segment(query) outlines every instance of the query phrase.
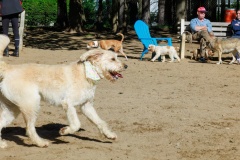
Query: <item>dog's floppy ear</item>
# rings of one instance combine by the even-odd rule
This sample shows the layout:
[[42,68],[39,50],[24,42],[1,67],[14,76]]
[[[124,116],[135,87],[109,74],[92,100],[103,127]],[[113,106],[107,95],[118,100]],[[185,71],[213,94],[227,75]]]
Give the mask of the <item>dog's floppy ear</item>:
[[80,57],[80,61],[79,59],[78,64],[81,63],[83,63],[85,61],[91,61],[89,62],[97,61],[98,58],[102,55],[103,55],[103,50],[99,49],[93,49],[95,50],[91,50],[87,52],[86,52],[82,55]]

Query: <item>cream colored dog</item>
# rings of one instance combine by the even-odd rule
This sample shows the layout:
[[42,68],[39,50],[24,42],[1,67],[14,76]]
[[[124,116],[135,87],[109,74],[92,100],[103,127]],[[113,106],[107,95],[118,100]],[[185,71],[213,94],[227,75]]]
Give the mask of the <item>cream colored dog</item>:
[[123,36],[122,37],[121,41],[115,40],[106,40],[96,41],[92,41],[87,44],[87,48],[101,48],[105,50],[113,49],[115,52],[120,53],[126,58],[127,61],[128,59],[126,55],[123,51],[122,43],[124,39],[124,35],[121,33],[117,33],[117,35]]
[[149,45],[148,47],[148,51],[153,52],[157,53],[156,54],[151,60],[153,62],[161,56],[162,56],[162,62],[165,62],[165,55],[169,55],[169,56],[171,60],[171,61],[168,62],[174,62],[174,58],[175,58],[179,61],[177,62],[180,62],[180,59],[175,48],[172,46],[161,46]]
[[[98,115],[93,107],[94,97],[96,86],[96,82],[104,77],[110,81],[116,81],[119,77],[122,78],[121,72],[128,67],[118,59],[116,53],[100,49],[95,49],[85,53],[81,56],[79,61],[66,65],[54,65],[32,64],[11,65],[1,61],[0,66],[0,72],[1,80],[0,85],[1,89],[0,100],[0,134],[3,127],[5,127],[11,123],[19,114],[21,112],[26,123],[26,127],[27,135],[29,136],[33,143],[40,147],[47,147],[50,143],[46,140],[40,138],[36,132],[35,125],[38,112],[40,108],[40,102],[41,98],[56,105],[61,105],[66,113],[69,122],[69,126],[61,128],[59,132],[62,135],[72,134],[80,129],[81,125],[76,112],[75,106],[80,106],[83,113],[88,119],[96,125],[101,133],[106,137],[110,139],[116,139],[117,135],[109,129],[106,123]],[[0,148],[4,148],[7,146],[6,141],[2,140],[0,135]]]

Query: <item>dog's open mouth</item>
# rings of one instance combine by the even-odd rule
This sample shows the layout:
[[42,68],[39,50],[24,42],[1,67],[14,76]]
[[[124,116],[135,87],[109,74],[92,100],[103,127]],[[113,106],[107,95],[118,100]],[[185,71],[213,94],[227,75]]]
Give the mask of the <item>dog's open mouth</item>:
[[123,78],[122,74],[121,74],[117,72],[110,72],[111,76],[116,79],[121,78]]

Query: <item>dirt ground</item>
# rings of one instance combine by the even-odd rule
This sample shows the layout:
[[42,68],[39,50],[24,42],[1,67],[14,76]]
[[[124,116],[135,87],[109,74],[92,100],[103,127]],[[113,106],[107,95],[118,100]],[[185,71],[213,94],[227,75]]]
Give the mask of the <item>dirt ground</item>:
[[[3,137],[8,143],[8,148],[0,150],[0,160],[7,160],[84,160],[197,160],[238,160],[240,155],[240,113],[238,95],[240,95],[238,70],[240,66],[236,64],[227,65],[231,58],[229,54],[224,56],[224,64],[216,65],[216,57],[209,63],[200,63],[188,58],[192,55],[187,51],[186,58],[179,63],[148,62],[151,54],[147,54],[143,61],[138,60],[143,49],[134,32],[125,35],[124,49],[129,58],[128,62],[120,55],[120,59],[130,67],[123,73],[123,78],[114,83],[105,80],[99,81],[95,97],[95,107],[101,118],[105,120],[118,136],[116,141],[109,140],[101,136],[96,127],[83,116],[78,108],[79,115],[82,125],[81,130],[71,135],[61,136],[57,133],[61,127],[67,125],[66,116],[61,107],[52,106],[42,101],[42,107],[36,123],[37,132],[42,137],[52,142],[48,148],[41,148],[34,146],[25,134],[25,125],[21,115],[16,119],[13,124],[3,130]],[[4,57],[3,60],[11,64],[31,63],[52,64],[66,64],[77,60],[80,55],[86,51],[86,43],[94,38],[94,32],[81,35],[39,30],[40,31],[28,31],[24,41],[25,46],[19,58],[11,57]],[[187,44],[187,50],[195,49],[197,44]],[[107,39],[120,37],[104,34],[102,38]],[[173,37],[174,46],[180,46],[176,39],[176,35],[169,35]],[[152,34],[161,36],[157,31]]]

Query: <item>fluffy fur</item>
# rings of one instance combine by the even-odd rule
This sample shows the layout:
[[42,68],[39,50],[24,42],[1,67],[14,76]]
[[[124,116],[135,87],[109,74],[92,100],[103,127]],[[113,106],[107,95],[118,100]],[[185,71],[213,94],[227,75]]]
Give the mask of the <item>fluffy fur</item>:
[[124,39],[124,35],[121,33],[117,33],[118,36],[119,34],[122,38],[121,41],[115,40],[104,40],[96,41],[92,41],[87,44],[87,48],[98,48],[98,47],[103,49],[106,50],[113,49],[115,52],[120,53],[128,60],[127,56],[126,55],[123,51],[123,48],[122,43]]
[[153,52],[157,53],[156,54],[151,60],[153,62],[161,56],[162,56],[162,62],[165,62],[165,55],[169,55],[169,56],[171,60],[168,62],[174,62],[174,58],[175,58],[179,61],[177,62],[180,62],[180,59],[175,48],[172,46],[161,46],[149,45],[148,47],[148,51]]
[[227,38],[223,39],[219,38],[215,38],[209,42],[207,42],[206,48],[207,48],[213,51],[218,53],[218,60],[217,64],[221,64],[222,62],[222,54],[227,53],[231,53],[232,55],[232,61],[228,64],[233,64],[236,60],[237,53],[240,53],[240,39],[236,38]]
[[2,58],[2,55],[4,50],[9,43],[10,41],[9,37],[5,35],[1,34],[0,35],[0,58]]
[[0,98],[0,148],[4,148],[7,147],[6,141],[1,139],[1,130],[8,125],[22,112],[26,125],[26,131],[33,143],[40,147],[46,147],[50,144],[47,140],[40,138],[35,129],[35,124],[39,109],[40,109],[40,102],[41,98],[53,104],[62,106],[66,113],[69,124],[68,126],[61,128],[59,132],[61,135],[72,134],[80,129],[81,125],[76,112],[75,106],[81,106],[82,113],[92,122],[96,125],[100,132],[106,137],[110,139],[116,139],[117,135],[109,129],[106,123],[97,114],[93,106],[94,97],[96,86],[96,82],[93,80],[86,77],[85,66],[85,62],[90,62],[94,68],[94,69],[100,78],[105,78],[113,82],[119,77],[122,77],[120,72],[127,68],[127,65],[118,60],[116,53],[100,49],[95,49],[85,53],[81,56],[79,61],[66,65],[54,65],[32,64],[11,65],[1,61],[0,64],[0,74],[1,78],[0,87],[1,91]]

